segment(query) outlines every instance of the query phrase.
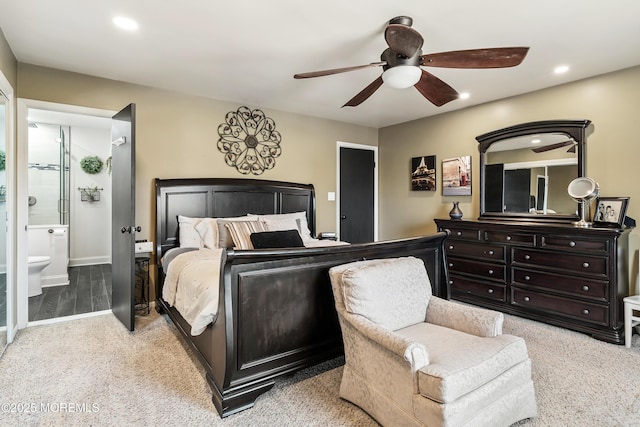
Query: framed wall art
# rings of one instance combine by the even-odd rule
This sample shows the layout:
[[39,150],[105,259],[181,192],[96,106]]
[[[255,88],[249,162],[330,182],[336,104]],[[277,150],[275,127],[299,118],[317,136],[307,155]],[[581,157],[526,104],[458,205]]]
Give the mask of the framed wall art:
[[434,155],[427,156],[415,157],[411,159],[411,191],[436,191],[436,156]]
[[471,195],[471,156],[462,156],[443,160],[442,165],[442,194],[445,196],[460,196]]
[[629,197],[599,197],[596,204],[596,208],[593,220],[593,224],[597,226],[604,226],[621,228],[623,226],[629,199]]

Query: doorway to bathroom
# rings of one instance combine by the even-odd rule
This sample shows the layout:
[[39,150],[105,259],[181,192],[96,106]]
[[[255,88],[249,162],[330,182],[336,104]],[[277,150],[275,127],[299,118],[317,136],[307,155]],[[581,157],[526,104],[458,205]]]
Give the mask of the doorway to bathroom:
[[28,206],[26,211],[28,284],[24,297],[22,311],[19,291],[19,326],[22,318],[23,324],[103,311],[111,309],[111,187],[110,164],[111,136],[111,112],[100,110],[86,112],[84,108],[19,99],[24,102],[23,111],[26,116],[26,152],[20,165],[26,168]]

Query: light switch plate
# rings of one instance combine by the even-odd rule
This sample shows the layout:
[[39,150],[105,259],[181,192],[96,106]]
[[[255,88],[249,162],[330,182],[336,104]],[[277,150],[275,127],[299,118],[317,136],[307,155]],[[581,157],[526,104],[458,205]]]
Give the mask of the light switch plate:
[[328,192],[328,201],[335,201],[335,199],[336,195],[335,192]]

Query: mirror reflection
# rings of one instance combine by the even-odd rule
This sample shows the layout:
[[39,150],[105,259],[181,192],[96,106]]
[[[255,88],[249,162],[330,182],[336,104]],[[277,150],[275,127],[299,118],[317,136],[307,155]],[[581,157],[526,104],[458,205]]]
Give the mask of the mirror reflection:
[[6,279],[7,267],[6,261],[7,257],[6,248],[7,244],[6,233],[7,226],[6,225],[6,170],[6,121],[9,117],[6,113],[6,107],[9,100],[0,89],[0,219],[0,254],[0,355],[2,354],[7,342],[7,317],[8,313],[7,306],[7,283]]
[[568,195],[566,191],[567,186],[578,174],[578,160],[575,140],[565,134],[555,133],[535,134],[506,139],[493,144],[486,150],[485,167],[485,184],[488,191],[485,194],[485,212],[548,214],[556,214],[571,215],[576,213],[576,203]]
[[586,151],[585,146],[587,135],[594,131],[590,120],[548,120],[520,124],[489,132],[475,137],[479,144],[480,158],[480,217],[484,219],[494,218],[561,221],[577,219],[581,214],[581,206],[567,194],[567,188],[570,182],[576,178],[585,176]]

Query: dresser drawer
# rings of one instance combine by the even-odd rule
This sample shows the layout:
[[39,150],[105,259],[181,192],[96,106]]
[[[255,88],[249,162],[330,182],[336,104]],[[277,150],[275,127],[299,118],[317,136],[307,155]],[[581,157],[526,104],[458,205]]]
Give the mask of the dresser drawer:
[[535,246],[536,242],[536,234],[526,234],[505,232],[495,231],[484,231],[484,240],[486,241],[513,244],[529,246]]
[[457,239],[472,240],[476,241],[479,240],[479,230],[473,230],[461,228],[448,227],[447,229],[450,231],[449,239]]
[[480,243],[474,243],[451,240],[448,240],[445,246],[447,251],[447,256],[460,256],[471,257],[495,261],[505,261],[505,247],[498,245],[492,245]]
[[522,284],[523,286],[547,289],[554,292],[566,294],[573,297],[581,297],[604,302],[608,301],[607,295],[608,295],[609,281],[591,279],[537,271],[527,270],[519,268],[513,268],[513,282],[516,284]]
[[592,303],[577,301],[570,298],[565,298],[531,291],[512,286],[511,289],[511,303],[513,305],[532,310],[541,311],[569,318],[578,319],[581,321],[601,325],[607,325],[608,321],[609,309],[607,305],[601,305]]
[[608,272],[608,258],[586,255],[573,254],[548,252],[530,249],[512,248],[513,252],[512,259],[514,263],[530,265],[535,267],[550,268],[567,271],[570,274],[574,273],[582,275],[590,275],[606,277]]
[[543,235],[541,241],[541,247],[549,249],[556,249],[577,251],[599,253],[607,254],[609,251],[609,242],[600,240],[591,240],[576,238],[569,236],[563,236]]
[[497,301],[506,302],[506,286],[497,284],[480,282],[452,274],[449,283],[450,291],[452,296],[474,296]]
[[483,262],[479,262],[452,257],[448,257],[447,264],[449,271],[455,273],[463,273],[481,277],[486,279],[504,282],[505,276],[506,266],[504,265]]

